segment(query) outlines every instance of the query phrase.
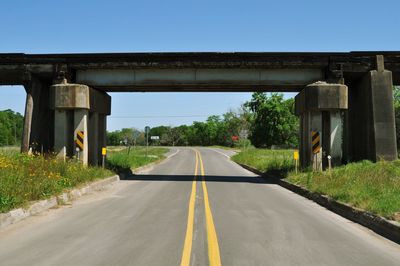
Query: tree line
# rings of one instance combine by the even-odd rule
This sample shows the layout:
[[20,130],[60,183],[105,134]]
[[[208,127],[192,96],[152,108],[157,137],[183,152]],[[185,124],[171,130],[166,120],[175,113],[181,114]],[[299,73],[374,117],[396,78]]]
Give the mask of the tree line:
[[[158,136],[160,139],[150,139],[148,144],[153,145],[184,146],[202,146],[219,145],[226,146],[245,145],[249,143],[257,147],[270,147],[273,145],[281,145],[290,147],[297,146],[298,137],[298,119],[294,113],[294,99],[284,99],[283,94],[275,93],[270,94],[264,93],[254,93],[250,101],[246,102],[236,111],[229,111],[220,116],[216,115],[209,116],[204,122],[195,121],[192,125],[184,125],[173,127],[164,125],[156,127],[150,129],[149,136]],[[107,133],[108,145],[146,145],[146,139],[145,132],[134,128],[125,128],[123,129]]]

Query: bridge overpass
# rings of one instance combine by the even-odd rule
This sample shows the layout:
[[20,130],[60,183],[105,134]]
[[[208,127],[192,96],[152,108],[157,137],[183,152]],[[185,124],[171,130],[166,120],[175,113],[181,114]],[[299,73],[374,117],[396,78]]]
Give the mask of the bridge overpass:
[[[391,159],[397,158],[397,154],[392,89],[393,84],[400,84],[400,52],[375,52],[321,53],[130,53],[84,54],[0,54],[0,85],[23,85],[27,93],[22,152],[31,148],[39,150],[62,152],[70,156],[74,155],[78,137],[82,140],[82,158],[85,163],[98,164],[101,147],[105,145],[106,116],[110,114],[111,100],[106,92],[147,92],[151,91],[166,92],[178,91],[215,92],[238,92],[259,91],[300,92],[296,99],[296,111],[301,119],[300,146],[301,164],[305,166],[315,162],[325,168],[327,155],[332,155],[334,164],[338,165],[344,162],[365,159],[376,160],[380,158]],[[321,148],[318,153],[313,154],[311,132],[318,132],[320,136]]]

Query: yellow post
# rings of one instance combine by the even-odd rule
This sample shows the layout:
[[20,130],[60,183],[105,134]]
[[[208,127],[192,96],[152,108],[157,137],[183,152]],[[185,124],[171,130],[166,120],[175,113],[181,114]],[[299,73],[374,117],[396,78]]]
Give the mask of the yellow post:
[[298,171],[298,166],[299,154],[298,150],[295,150],[293,154],[293,155],[295,162],[295,172],[297,175]]
[[104,169],[105,165],[105,159],[107,151],[105,147],[103,147],[102,150],[102,166]]

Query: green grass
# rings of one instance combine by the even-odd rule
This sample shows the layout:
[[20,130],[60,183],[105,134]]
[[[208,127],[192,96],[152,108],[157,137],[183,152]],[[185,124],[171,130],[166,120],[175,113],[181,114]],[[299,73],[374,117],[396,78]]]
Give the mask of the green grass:
[[31,156],[13,151],[3,151],[0,151],[0,212],[6,212],[15,208],[24,207],[28,202],[38,200],[45,199],[61,193],[66,190],[94,180],[107,177],[113,174],[111,171],[102,169],[97,167],[84,167],[79,163],[72,160],[66,163],[58,159],[44,158],[40,156]]
[[293,151],[289,150],[278,150],[250,149],[233,156],[233,160],[253,167],[263,172],[268,172],[274,174],[279,174],[290,182],[301,186],[311,191],[323,194],[328,195],[334,199],[371,212],[389,219],[400,221],[400,160],[391,162],[383,161],[376,163],[365,161],[353,163],[332,169],[331,174],[327,171],[323,172],[318,172],[306,171],[295,174],[293,170]]
[[400,208],[400,160],[391,162],[381,161],[377,163],[366,161],[358,162],[335,168],[330,172],[306,172],[297,174],[289,173],[287,180],[313,191],[328,195],[337,200],[393,220],[399,220]]
[[276,174],[285,173],[292,170],[294,167],[293,150],[279,150],[261,149],[251,148],[234,155],[232,158],[233,161],[251,166],[263,172],[267,173]]
[[109,168],[119,171],[121,170],[134,169],[148,164],[154,162],[164,159],[165,158],[164,154],[170,149],[159,147],[148,147],[148,156],[146,156],[146,147],[136,147],[135,150],[132,146],[129,153],[127,148],[121,149],[115,149],[108,154],[107,159],[107,164]]

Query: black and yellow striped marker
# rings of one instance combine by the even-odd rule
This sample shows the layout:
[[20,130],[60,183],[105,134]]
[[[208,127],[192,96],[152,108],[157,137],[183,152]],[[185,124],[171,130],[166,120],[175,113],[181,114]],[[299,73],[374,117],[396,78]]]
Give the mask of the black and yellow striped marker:
[[82,152],[84,148],[84,131],[77,131],[76,138],[76,145]]
[[312,152],[315,154],[319,153],[321,148],[320,141],[320,133],[317,131],[313,131],[311,132],[312,142]]

